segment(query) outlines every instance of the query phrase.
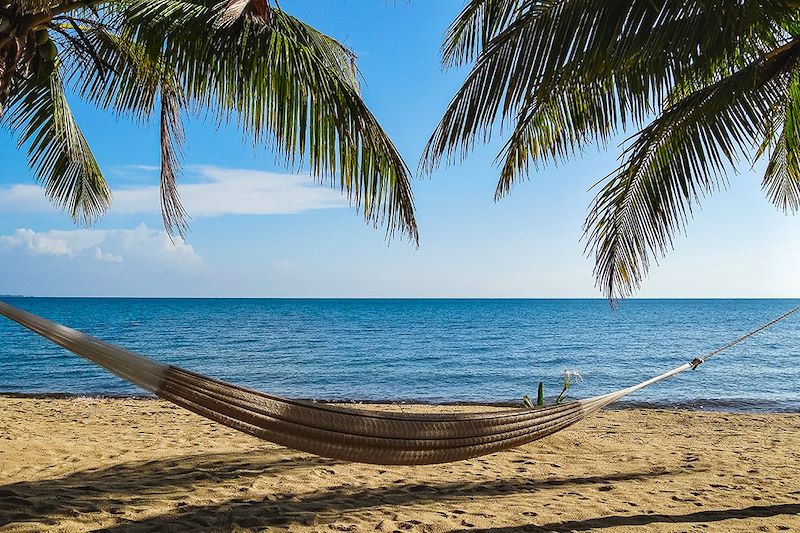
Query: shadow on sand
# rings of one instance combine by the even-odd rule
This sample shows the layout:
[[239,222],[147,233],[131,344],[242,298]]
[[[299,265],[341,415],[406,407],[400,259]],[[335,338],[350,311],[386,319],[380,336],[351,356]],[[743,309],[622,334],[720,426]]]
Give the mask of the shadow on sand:
[[[155,500],[164,500],[170,512],[137,520],[119,517],[119,523],[104,531],[207,530],[225,530],[237,527],[260,528],[283,525],[315,525],[323,514],[334,518],[350,512],[385,506],[398,506],[436,502],[457,502],[476,498],[525,493],[532,494],[541,489],[644,479],[679,474],[664,469],[624,473],[611,476],[584,476],[553,478],[543,480],[518,478],[482,481],[438,481],[425,484],[387,481],[384,487],[364,488],[351,484],[342,484],[310,492],[285,491],[256,498],[230,498],[232,484],[245,494],[252,484],[265,476],[278,476],[301,469],[331,468],[337,461],[302,455],[278,458],[276,452],[266,449],[255,452],[190,455],[162,460],[123,463],[104,468],[79,471],[60,478],[0,485],[0,527],[14,523],[33,526],[37,523],[55,525],[64,520],[88,513],[119,515],[130,509],[150,509]],[[772,516],[779,514],[799,514],[800,505],[776,505],[735,510],[706,511],[684,515],[655,515],[611,516],[588,520],[485,530],[507,533],[522,531],[583,530],[625,525],[643,525],[664,522],[707,522],[732,518]],[[190,505],[179,500],[191,494],[195,487],[214,488],[226,484],[227,495],[210,504]]]
[[733,519],[764,518],[782,515],[800,515],[800,504],[779,504],[775,505],[752,506],[736,509],[711,510],[682,514],[649,514],[627,515],[614,515],[589,519],[580,521],[567,521],[538,525],[532,525],[507,527],[462,530],[474,533],[511,533],[557,531],[584,531],[626,526],[641,526],[657,524],[708,523]]

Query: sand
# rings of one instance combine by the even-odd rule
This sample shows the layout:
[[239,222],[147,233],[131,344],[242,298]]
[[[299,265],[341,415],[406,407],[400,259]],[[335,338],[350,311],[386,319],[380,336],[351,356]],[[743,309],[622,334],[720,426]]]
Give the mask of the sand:
[[292,451],[237,433],[161,401],[128,399],[58,399],[0,398],[0,531],[236,531],[286,529],[290,531],[490,531],[494,532],[591,530],[626,531],[800,531],[800,415],[764,415],[628,410],[605,412],[559,434],[515,450],[455,464],[421,467],[380,467],[338,462]]

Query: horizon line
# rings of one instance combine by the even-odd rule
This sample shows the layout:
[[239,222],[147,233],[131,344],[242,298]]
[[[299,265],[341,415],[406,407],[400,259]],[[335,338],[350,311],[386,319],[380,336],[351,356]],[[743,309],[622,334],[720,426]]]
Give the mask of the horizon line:
[[[123,296],[101,296],[83,295],[63,296],[0,294],[0,298],[49,299],[130,299],[149,300],[153,299],[172,300],[354,300],[399,300],[471,300],[482,301],[493,300],[526,301],[548,301],[563,300],[586,301],[610,301],[605,297],[502,297],[482,296],[478,297],[466,296],[411,296],[407,297],[399,296],[371,296],[367,297],[355,296]],[[630,297],[613,300],[620,303],[627,301],[651,301],[656,300],[665,301],[728,300],[800,300],[800,296],[763,297],[753,296],[744,297],[734,296],[715,296],[711,297],[697,296],[690,297]]]

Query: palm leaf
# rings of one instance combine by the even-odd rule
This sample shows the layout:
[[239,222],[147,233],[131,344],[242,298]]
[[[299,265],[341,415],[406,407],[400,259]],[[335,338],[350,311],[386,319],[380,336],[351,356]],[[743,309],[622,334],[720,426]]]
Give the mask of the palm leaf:
[[763,152],[775,146],[778,130],[784,133],[772,155],[764,187],[778,205],[793,206],[796,183],[788,169],[797,147],[772,117],[783,114],[788,75],[795,65],[796,6],[780,1],[697,0],[676,3],[663,0],[526,0],[515,5],[511,1],[471,0],[446,35],[443,56],[446,65],[475,61],[465,81],[448,106],[424,150],[419,167],[429,173],[441,163],[461,160],[479,140],[485,142],[511,124],[511,133],[497,160],[501,168],[495,198],[503,197],[518,180],[543,163],[561,162],[592,144],[603,146],[628,128],[642,128],[622,155],[622,163],[597,196],[586,224],[589,253],[595,253],[597,282],[610,298],[631,294],[648,270],[650,261],[666,251],[700,197],[724,185],[727,169],[761,143]]
[[673,235],[683,229],[692,206],[703,195],[716,190],[724,183],[727,168],[749,153],[763,135],[763,118],[780,102],[792,70],[800,54],[800,44],[796,42],[775,54],[753,62],[745,68],[718,82],[695,92],[669,108],[638,134],[623,156],[623,163],[597,195],[586,223],[589,246],[596,258],[595,273],[599,284],[609,298],[624,297],[638,287],[648,270],[651,257],[659,257],[671,247]]
[[[158,110],[158,121],[161,140],[161,164],[160,187],[161,210],[165,228],[170,235],[177,233],[183,237],[188,227],[186,220],[188,216],[181,202],[177,183],[180,172],[180,155],[185,141],[182,123],[181,114],[186,105],[181,89],[167,65],[158,58],[153,58],[140,46],[130,39],[130,35],[112,33],[107,26],[98,25],[85,28],[82,33],[93,53],[88,59],[72,48],[69,77],[78,93],[88,100],[101,107],[146,122]],[[98,68],[98,63],[109,68]]]
[[[180,120],[182,113],[209,114],[220,123],[236,122],[255,143],[270,143],[289,165],[307,165],[316,178],[342,190],[372,224],[384,223],[391,235],[396,229],[418,241],[409,170],[399,153],[361,98],[354,55],[344,46],[263,0],[186,1],[180,0],[132,0],[104,1],[91,0],[61,3],[47,2],[30,7],[37,29],[45,24],[58,38],[59,52],[68,85],[78,94],[101,107],[146,122],[157,116],[162,138],[162,212],[167,230],[185,231],[185,213],[180,204],[176,185],[183,134]],[[25,128],[24,121],[14,121],[17,128]]]
[[171,236],[175,230],[183,238],[188,227],[186,221],[188,216],[181,202],[177,185],[178,178],[180,173],[180,157],[185,140],[181,116],[181,112],[184,106],[184,100],[179,88],[168,77],[161,85],[160,135],[161,139],[161,159],[160,192],[162,216],[165,228]]
[[469,0],[456,19],[446,31],[442,48],[442,62],[445,67],[451,67],[461,65],[473,60],[488,43],[501,31],[507,27],[515,13],[523,7],[524,0]]
[[785,112],[783,113],[784,123],[783,130],[778,138],[766,169],[763,181],[763,187],[771,202],[785,212],[797,212],[800,208],[800,72],[796,69],[792,74],[786,96]]
[[[784,3],[759,2],[758,7],[733,0],[720,0],[714,8],[703,2],[680,3],[646,0],[567,0],[556,2],[530,0],[522,4],[501,30],[493,26],[494,35],[484,43],[467,78],[450,103],[426,146],[420,165],[425,173],[434,170],[442,160],[457,161],[472,149],[477,139],[487,141],[497,120],[512,121],[532,114],[526,108],[534,100],[543,101],[588,84],[605,87],[601,99],[613,98],[613,106],[596,106],[601,112],[589,118],[612,135],[618,133],[618,127],[640,126],[665,102],[669,87],[688,70],[702,71],[720,63],[720,59],[735,56],[743,49],[751,52],[753,58],[773,46],[777,22],[794,15]],[[475,38],[456,41],[465,55],[475,46]],[[575,142],[576,150],[585,147],[581,142]]]
[[111,201],[111,193],[87,142],[74,119],[64,93],[61,76],[56,66],[48,76],[27,78],[10,102],[4,121],[18,135],[20,146],[25,146],[30,164],[43,185],[48,196],[58,206],[68,211],[73,219],[89,224],[106,211]]
[[417,234],[410,183],[410,173],[399,153],[361,99],[352,54],[337,42],[279,10],[272,10],[267,21],[247,16],[223,27],[213,24],[219,14],[212,4],[158,0],[151,2],[134,2],[121,16],[123,26],[144,49],[171,67],[191,109],[214,113],[221,122],[234,120],[248,136],[269,144],[291,165],[307,165],[314,177],[342,190],[371,223],[386,223],[389,233],[398,229],[416,240]]

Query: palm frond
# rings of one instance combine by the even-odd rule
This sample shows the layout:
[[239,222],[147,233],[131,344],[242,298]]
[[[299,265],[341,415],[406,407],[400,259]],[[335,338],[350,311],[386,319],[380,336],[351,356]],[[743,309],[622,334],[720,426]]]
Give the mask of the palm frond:
[[528,176],[531,164],[537,168],[544,163],[557,163],[577,154],[583,146],[589,143],[605,145],[615,131],[629,119],[623,112],[618,116],[607,111],[616,105],[615,94],[602,80],[595,80],[579,85],[568,85],[552,92],[536,94],[517,116],[515,126],[497,159],[501,167],[495,198],[497,201],[508,193],[517,181]]
[[402,158],[360,97],[353,55],[340,44],[282,11],[273,10],[266,21],[247,16],[223,27],[215,27],[218,13],[211,4],[165,0],[133,1],[120,17],[125,31],[151,55],[165,62],[175,74],[190,107],[199,112],[210,112],[223,121],[233,120],[257,141],[271,143],[277,153],[293,166],[307,164],[313,176],[342,190],[371,223],[386,223],[389,234],[398,229],[417,241],[409,171]]
[[700,197],[724,185],[727,170],[761,143],[758,153],[772,152],[764,187],[775,202],[791,210],[796,198],[791,163],[799,145],[787,140],[788,117],[779,125],[774,117],[784,115],[787,80],[796,60],[798,17],[795,4],[778,0],[692,0],[686,3],[663,0],[525,0],[519,3],[487,0],[470,0],[445,37],[443,60],[446,65],[475,61],[462,86],[451,101],[425,147],[419,166],[423,172],[431,172],[441,163],[461,160],[480,141],[486,142],[510,124],[512,130],[496,161],[501,167],[496,199],[508,193],[512,186],[540,164],[564,161],[592,144],[602,146],[624,131],[640,129],[621,156],[622,162],[598,195],[586,223],[588,253],[595,253],[597,282],[609,298],[625,296],[637,287],[652,261],[666,251]]
[[181,113],[211,114],[219,123],[236,122],[255,143],[270,143],[289,165],[307,165],[318,180],[340,188],[371,224],[385,223],[390,235],[397,230],[418,241],[409,171],[400,154],[361,98],[354,54],[340,43],[287,14],[267,0],[148,0],[36,2],[12,2],[15,16],[22,10],[32,25],[13,29],[8,42],[0,27],[0,105],[4,107],[7,94],[20,95],[15,80],[26,77],[37,61],[38,32],[46,27],[58,42],[58,52],[68,86],[99,107],[146,122],[158,116],[162,141],[162,212],[168,231],[185,232],[185,214],[176,191],[182,138]]
[[[85,37],[96,59],[87,57],[79,51],[67,46],[62,54],[68,59],[65,63],[66,81],[76,93],[86,100],[104,109],[145,122],[154,114],[157,108],[157,101],[162,81],[170,73],[167,64],[157,56],[153,56],[143,47],[133,40],[131,34],[105,24],[96,24],[82,29]],[[96,66],[98,61],[107,67],[102,70]]]
[[[98,106],[146,122],[158,107],[161,147],[160,201],[162,217],[166,231],[171,235],[176,233],[183,237],[188,228],[187,220],[188,215],[181,202],[177,184],[180,173],[180,159],[185,140],[181,114],[186,105],[181,88],[166,64],[158,58],[153,58],[127,34],[110,32],[108,27],[93,25],[82,30],[83,38],[92,52],[89,58],[74,48],[65,50],[72,53],[70,64],[69,78],[78,93]],[[108,67],[98,68],[98,63]]]
[[446,31],[442,48],[442,64],[446,67],[458,66],[474,60],[483,48],[501,31],[510,23],[515,12],[522,8],[524,0],[470,0],[455,20]]
[[185,140],[181,116],[181,112],[184,106],[184,101],[179,88],[168,78],[161,84],[161,103],[160,122],[161,156],[160,191],[162,217],[166,230],[171,236],[175,231],[183,238],[188,227],[186,220],[187,214],[181,202],[177,185],[178,177],[180,173],[180,158]]
[[31,166],[42,183],[48,196],[58,206],[68,211],[73,219],[89,224],[106,211],[111,201],[111,193],[85,138],[74,119],[66,99],[58,66],[47,76],[27,78],[10,102],[4,121],[18,136],[20,145],[27,147],[27,154]]
[[586,223],[588,246],[596,258],[595,274],[601,288],[609,298],[625,297],[638,287],[648,270],[651,258],[660,256],[671,247],[673,235],[683,229],[692,207],[701,196],[717,189],[724,183],[727,168],[757,145],[764,133],[764,118],[782,99],[792,70],[800,56],[800,42],[796,41],[774,54],[755,61],[739,71],[690,95],[668,108],[651,124],[636,135],[634,141],[623,155],[623,163],[597,195]]
[[786,96],[783,130],[775,143],[763,180],[763,188],[771,202],[785,212],[796,213],[800,208],[800,71],[796,68],[792,74]]
[[[734,0],[718,0],[713,7],[702,1],[684,3],[644,0],[564,0],[559,2],[527,1],[517,10],[509,22],[483,45],[474,65],[462,87],[453,98],[425,148],[419,167],[429,173],[443,160],[454,161],[470,151],[478,138],[487,142],[495,123],[531,115],[524,108],[534,99],[542,100],[561,91],[573,91],[585,84],[599,82],[613,99],[614,105],[597,108],[603,111],[591,121],[595,123],[639,127],[664,103],[670,88],[690,67],[699,72],[719,63],[721,57],[731,57],[748,50],[752,59],[775,44],[776,21],[788,18],[792,11],[783,4],[765,1],[756,6]],[[462,54],[472,50],[475,39],[460,42]],[[619,133],[616,128],[607,130],[612,134]],[[576,141],[576,150],[584,147]]]

